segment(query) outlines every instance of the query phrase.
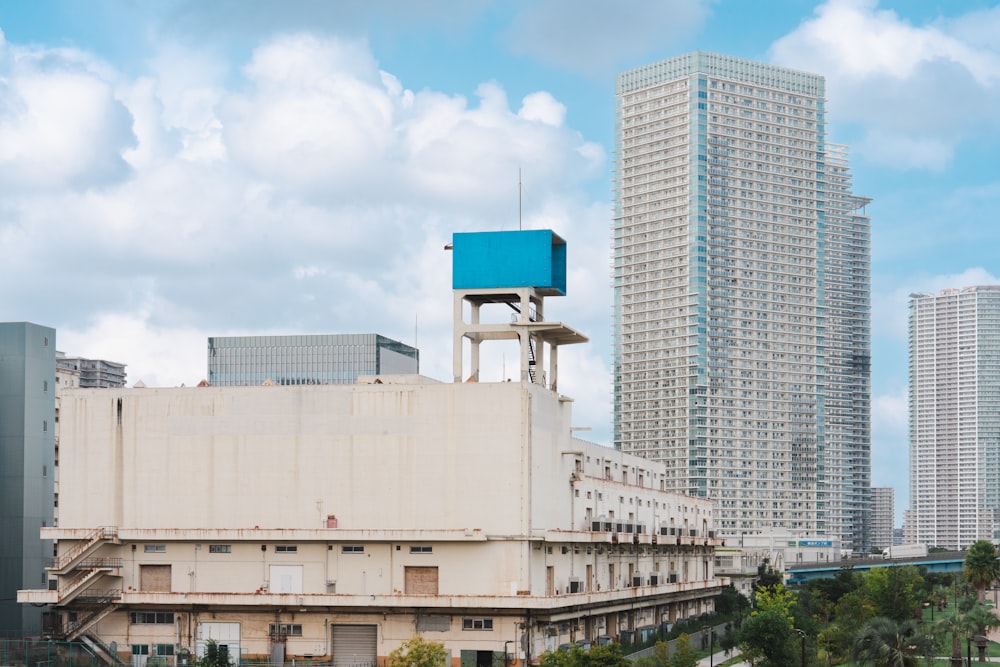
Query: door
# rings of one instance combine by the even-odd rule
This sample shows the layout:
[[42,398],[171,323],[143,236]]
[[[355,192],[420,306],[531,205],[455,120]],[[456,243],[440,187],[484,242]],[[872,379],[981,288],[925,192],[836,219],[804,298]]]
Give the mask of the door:
[[377,659],[377,625],[332,625],[333,667],[375,667]]
[[404,568],[405,582],[405,594],[425,595],[438,595],[438,567],[423,567],[407,566]]
[[201,658],[205,657],[206,650],[209,640],[214,641],[220,651],[225,650],[233,663],[237,665],[241,655],[240,638],[240,624],[229,622],[203,622],[198,624],[196,639],[196,657]]
[[272,593],[297,593],[299,594],[303,592],[303,565],[271,565],[269,569],[269,591]]
[[140,590],[143,592],[171,592],[171,565],[167,565],[140,565]]

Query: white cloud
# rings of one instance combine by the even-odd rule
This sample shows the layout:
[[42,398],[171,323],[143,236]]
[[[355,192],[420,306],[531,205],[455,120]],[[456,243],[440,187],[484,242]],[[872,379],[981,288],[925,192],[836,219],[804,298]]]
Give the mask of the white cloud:
[[[858,151],[876,161],[905,168],[941,169],[948,163],[958,142],[974,136],[995,136],[1000,128],[992,111],[1000,101],[1000,47],[995,39],[987,39],[969,28],[967,18],[916,25],[901,18],[892,10],[879,9],[875,0],[829,0],[817,8],[814,16],[771,46],[770,58],[777,63],[827,76],[830,120],[835,123],[861,123],[869,134]],[[989,13],[990,20],[997,25],[996,13]]]
[[872,292],[872,312],[873,328],[879,337],[905,344],[908,337],[908,326],[907,321],[910,295],[917,292],[935,294],[944,289],[959,289],[972,286],[1000,284],[1000,279],[982,267],[971,267],[959,273],[939,275],[913,274],[895,277],[892,283]]
[[68,187],[80,188],[117,182],[129,176],[129,168],[122,153],[133,146],[132,118],[126,108],[115,96],[112,82],[107,81],[108,67],[87,55],[73,50],[27,49],[0,42],[0,186],[23,189],[58,189]]
[[[593,336],[594,343],[563,355],[561,392],[577,397],[578,413],[605,437],[610,416],[609,377],[604,361],[609,295],[607,275],[607,203],[593,203],[584,193],[593,179],[604,179],[604,151],[565,124],[565,107],[548,92],[537,90],[512,105],[500,83],[483,82],[473,99],[434,90],[411,91],[392,73],[381,71],[365,43],[295,33],[262,43],[245,64],[219,62],[215,54],[167,48],[132,78],[112,71],[81,68],[72,72],[99,94],[74,98],[78,117],[112,124],[123,113],[137,142],[117,147],[131,169],[128,179],[93,188],[39,192],[15,188],[0,179],[0,240],[9,259],[0,267],[0,297],[11,317],[57,326],[60,350],[128,363],[130,378],[152,385],[195,384],[205,376],[205,339],[211,335],[373,331],[412,343],[418,328],[424,374],[448,381],[452,376],[450,255],[442,249],[454,231],[518,228],[518,167],[522,168],[524,228],[553,227],[570,242],[570,295],[549,306],[552,314]],[[87,126],[73,125],[65,140],[87,142]],[[487,372],[503,374],[502,356]]]

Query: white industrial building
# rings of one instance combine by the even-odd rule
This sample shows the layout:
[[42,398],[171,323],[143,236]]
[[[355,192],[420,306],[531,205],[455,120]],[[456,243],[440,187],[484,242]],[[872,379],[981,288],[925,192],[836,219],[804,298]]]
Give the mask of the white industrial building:
[[[444,643],[456,667],[484,667],[533,659],[565,642],[640,637],[663,624],[708,612],[725,579],[715,579],[713,550],[724,542],[715,533],[710,501],[670,492],[663,465],[573,438],[572,400],[554,391],[557,346],[582,339],[566,327],[540,320],[540,294],[518,287],[523,319],[491,325],[478,322],[478,307],[513,304],[496,290],[476,304],[473,324],[455,324],[475,346],[506,331],[533,341],[520,382],[443,383],[417,376],[376,376],[351,385],[103,389],[70,389],[61,395],[60,515],[58,528],[43,528],[43,537],[58,541],[58,556],[51,565],[52,589],[19,591],[21,603],[50,604],[48,634],[89,643],[106,658],[113,651],[140,667],[153,655],[171,662],[201,651],[211,638],[243,658],[331,660],[336,666],[375,664],[416,634]],[[549,385],[534,368],[535,343],[549,345]],[[460,299],[477,298],[466,289]]]

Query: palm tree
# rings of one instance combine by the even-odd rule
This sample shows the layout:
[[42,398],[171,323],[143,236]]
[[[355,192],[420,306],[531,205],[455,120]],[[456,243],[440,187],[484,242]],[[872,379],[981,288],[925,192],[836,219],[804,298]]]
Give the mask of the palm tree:
[[966,580],[976,588],[980,602],[984,599],[985,588],[991,584],[1000,577],[1000,563],[997,559],[996,547],[990,542],[985,540],[979,540],[970,545],[963,566],[963,573]]
[[972,628],[965,615],[959,615],[957,608],[953,614],[940,620],[936,625],[936,629],[942,633],[951,635],[952,644],[951,663],[952,667],[962,667],[963,659],[961,651],[961,638],[968,635]]
[[851,652],[852,661],[861,667],[917,667],[922,638],[918,633],[917,626],[911,619],[898,623],[888,618],[879,617],[869,620],[856,637]]
[[[969,631],[978,637],[985,637],[990,629],[1000,627],[1000,619],[992,611],[982,604],[978,604],[964,616],[969,625]],[[987,644],[985,640],[981,641],[977,639],[976,644],[978,651],[980,662],[985,662],[985,651]]]

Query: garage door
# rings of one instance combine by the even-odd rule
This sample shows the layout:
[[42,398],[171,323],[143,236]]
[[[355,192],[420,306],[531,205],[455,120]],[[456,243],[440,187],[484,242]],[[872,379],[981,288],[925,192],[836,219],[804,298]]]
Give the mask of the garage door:
[[410,567],[408,566],[404,568],[405,578],[405,594],[417,594],[438,595],[438,567]]
[[333,654],[333,667],[365,667],[374,666],[377,660],[377,625],[332,625]]
[[140,565],[140,590],[144,592],[171,592],[171,565]]

